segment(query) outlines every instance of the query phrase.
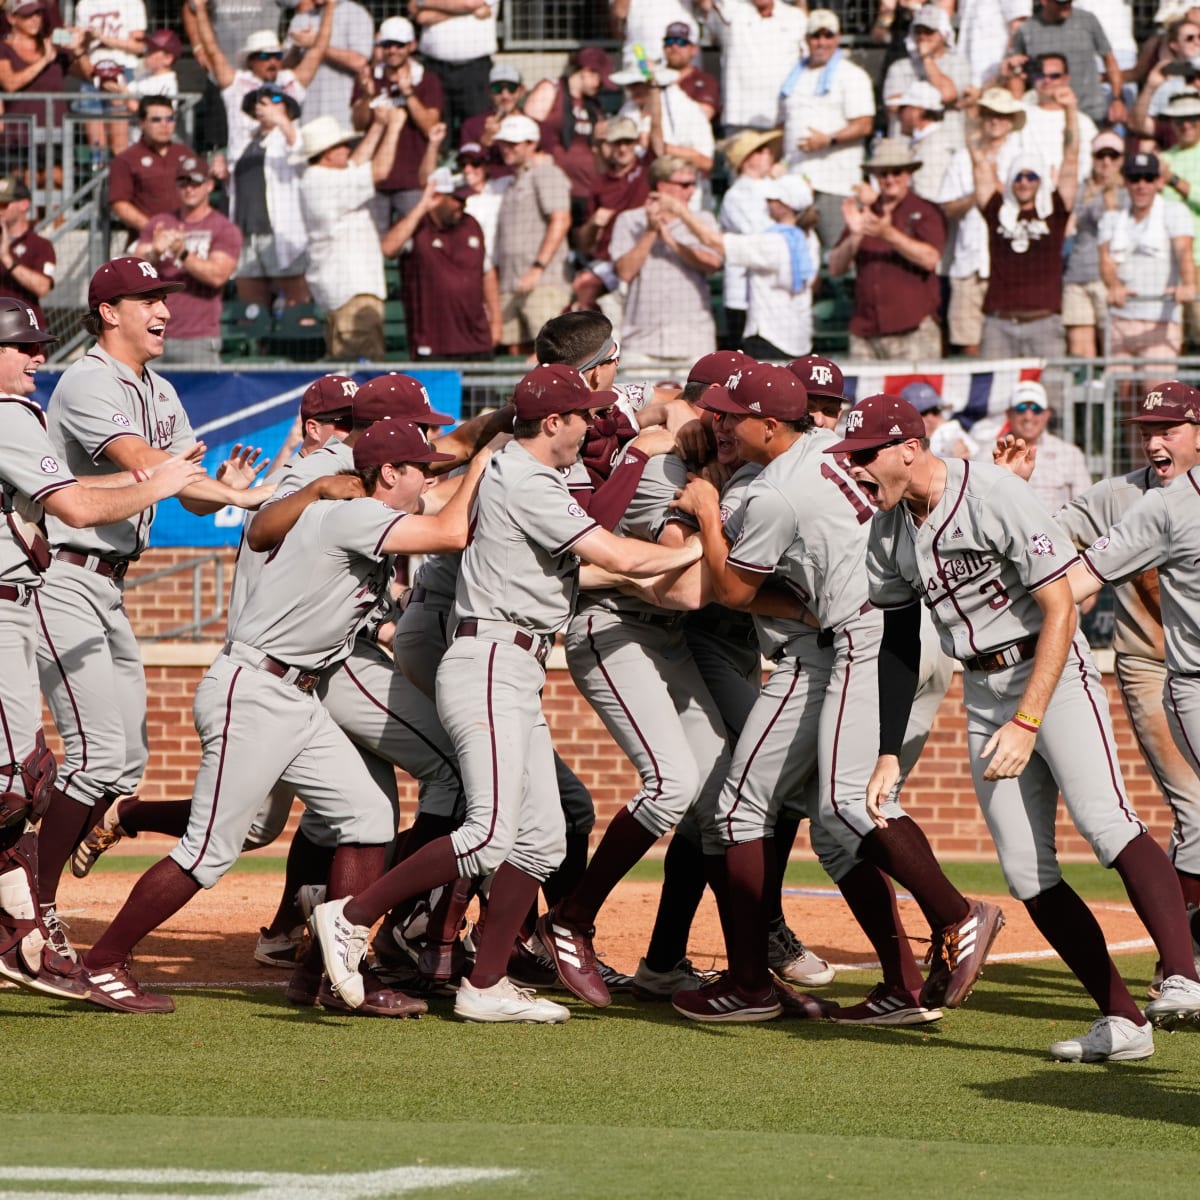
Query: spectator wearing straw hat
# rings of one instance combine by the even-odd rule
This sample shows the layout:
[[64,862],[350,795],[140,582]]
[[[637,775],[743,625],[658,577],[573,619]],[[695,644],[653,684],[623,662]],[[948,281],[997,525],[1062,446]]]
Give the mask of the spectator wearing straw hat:
[[[1200,265],[1200,93],[1189,91],[1176,95],[1167,106],[1166,113],[1175,131],[1175,144],[1163,154],[1166,176],[1165,199],[1182,203],[1190,212],[1193,224],[1193,259]],[[1200,301],[1193,300],[1184,306],[1185,329],[1191,342],[1200,341]]]
[[30,219],[31,195],[27,185],[12,177],[0,178],[0,297],[14,298],[28,305],[44,328],[45,322],[39,303],[53,289],[56,270],[56,254],[52,243],[36,232]]
[[1066,110],[1062,162],[1056,187],[1052,182],[1048,168],[1037,154],[1021,146],[1002,179],[977,130],[972,128],[967,140],[973,163],[977,204],[987,230],[990,277],[984,299],[983,356],[991,358],[1030,357],[1058,358],[1067,349],[1062,318],[1063,274],[1063,245],[1077,191],[1078,127],[1075,93],[1064,87],[1059,98]]
[[929,83],[937,92],[942,102],[948,128],[961,135],[963,124],[958,108],[959,99],[970,85],[970,66],[955,50],[955,37],[950,17],[938,4],[925,4],[914,13],[905,44],[906,55],[891,64],[886,73],[882,90],[883,102],[892,117],[890,132],[895,132],[897,113],[901,98],[910,85],[917,82]]
[[324,311],[327,356],[339,359],[377,361],[384,357],[383,311],[386,295],[382,251],[370,209],[378,182],[390,172],[400,131],[407,117],[404,108],[375,107],[371,126],[352,152],[349,146],[358,136],[327,115],[301,126],[301,145],[292,160],[307,164],[300,185],[301,209],[309,235],[308,285],[314,300]]
[[783,151],[790,170],[805,175],[813,188],[819,216],[818,232],[823,245],[829,249],[840,239],[845,223],[843,202],[853,194],[860,181],[866,139],[870,136],[876,112],[874,87],[867,73],[846,59],[840,47],[840,19],[829,9],[815,9],[807,15],[807,53],[783,82],[780,93],[780,113],[784,131]]
[[915,79],[898,98],[896,109],[900,137],[906,138],[912,154],[922,162],[921,170],[914,176],[913,188],[921,197],[936,203],[951,160],[963,143],[961,131],[956,133],[944,120],[944,108],[941,97],[934,85]]
[[[772,223],[768,210],[766,192],[782,149],[782,131],[777,130],[744,130],[726,142],[724,148],[725,157],[736,178],[723,197],[718,216],[719,226],[727,233],[744,235],[764,232]],[[726,261],[723,276],[723,294],[729,350],[741,346],[749,302],[749,283],[746,271],[739,265]]]
[[882,139],[863,168],[878,191],[868,189],[844,202],[845,231],[827,260],[831,275],[843,276],[853,267],[857,273],[854,310],[850,324],[850,357],[857,359],[928,360],[942,357],[941,331],[937,319],[940,303],[940,288],[936,272],[947,238],[946,222],[939,208],[912,191],[913,173],[922,167],[904,139]]

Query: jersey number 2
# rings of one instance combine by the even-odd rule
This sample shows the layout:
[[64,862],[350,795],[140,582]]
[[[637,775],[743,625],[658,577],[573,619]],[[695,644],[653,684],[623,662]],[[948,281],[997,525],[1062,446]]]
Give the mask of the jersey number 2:
[[867,523],[872,519],[873,511],[862,497],[848,481],[827,463],[821,463],[820,472],[823,477],[833,482],[855,509],[857,518],[859,524]]

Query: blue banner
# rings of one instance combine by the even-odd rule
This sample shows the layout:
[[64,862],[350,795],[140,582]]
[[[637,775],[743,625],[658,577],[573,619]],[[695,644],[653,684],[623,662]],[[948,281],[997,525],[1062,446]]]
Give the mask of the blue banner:
[[[312,371],[285,370],[261,372],[200,372],[179,370],[166,372],[180,397],[197,438],[206,444],[205,466],[212,475],[237,443],[261,448],[268,463],[284,443],[297,417],[301,395],[314,378]],[[202,518],[188,513],[175,501],[161,504],[153,529],[151,546],[205,547],[238,544],[244,512],[232,506]],[[427,389],[433,409],[459,417],[461,413],[462,375],[454,370],[410,371]],[[56,381],[48,376],[41,380],[36,399],[45,407]],[[352,376],[361,385],[375,374],[359,373]]]

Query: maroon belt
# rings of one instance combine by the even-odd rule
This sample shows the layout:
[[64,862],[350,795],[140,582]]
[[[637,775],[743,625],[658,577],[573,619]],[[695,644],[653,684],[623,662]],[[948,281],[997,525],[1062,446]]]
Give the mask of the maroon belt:
[[27,588],[21,588],[10,585],[0,585],[0,600],[27,604],[32,591]]
[[[295,673],[290,685],[305,694],[312,693],[319,682],[320,677],[318,673],[304,671],[259,651],[261,656],[256,667],[277,678],[284,679],[290,674]],[[231,649],[231,643],[226,642],[222,652],[229,656]]]
[[[551,639],[537,636],[523,630],[515,630],[510,638],[502,638],[497,640],[509,640],[520,648],[533,654],[540,664],[544,664],[549,652]],[[472,619],[459,621],[453,637],[480,637],[479,621]]]
[[964,670],[985,672],[992,672],[1004,669],[1034,658],[1039,636],[1035,635],[1005,647],[961,661]]
[[131,560],[127,558],[112,560],[67,549],[58,549],[53,556],[57,559],[93,571],[103,576],[119,581],[125,577]]

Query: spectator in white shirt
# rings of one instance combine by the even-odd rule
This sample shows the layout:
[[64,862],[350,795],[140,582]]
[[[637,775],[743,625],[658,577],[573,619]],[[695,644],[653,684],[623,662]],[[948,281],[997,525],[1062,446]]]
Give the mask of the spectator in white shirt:
[[963,128],[962,118],[957,109],[959,100],[970,84],[970,66],[956,51],[953,28],[947,11],[935,4],[925,4],[915,12],[905,44],[906,55],[892,63],[885,76],[882,92],[884,104],[892,115],[891,130],[895,132],[898,106],[902,95],[913,82],[928,82],[936,89],[942,101],[947,127],[961,135]]
[[844,228],[842,205],[860,183],[866,140],[870,135],[876,110],[873,84],[867,73],[846,59],[840,47],[840,21],[836,13],[824,8],[810,12],[807,22],[808,55],[795,65],[780,89],[780,113],[784,131],[784,155],[791,171],[804,175],[812,186],[819,216],[818,233],[827,250],[837,243]]
[[959,51],[966,59],[970,67],[971,83],[976,89],[990,86],[996,79],[1009,50],[1013,34],[1032,14],[1032,0],[961,0],[958,9],[958,37]]
[[[343,123],[348,119],[355,80],[370,64],[374,46],[375,23],[368,11],[354,0],[337,0],[327,48],[308,88],[304,104],[304,118],[309,121],[326,114]],[[320,36],[324,8],[330,0],[299,0],[295,14],[288,26],[287,39],[289,44],[288,65],[298,68]]]
[[400,108],[381,106],[374,108],[372,124],[352,153],[350,145],[358,135],[327,115],[301,126],[301,146],[292,159],[307,164],[300,185],[301,208],[309,236],[309,290],[324,312],[327,356],[334,359],[378,361],[384,356],[383,315],[386,292],[382,251],[371,209],[377,183],[391,171],[398,138],[407,114]]
[[715,148],[711,125],[702,108],[675,84],[678,73],[655,62],[646,63],[647,76],[635,60],[629,58],[619,72],[612,73],[611,82],[626,89],[627,99],[617,116],[633,119],[638,125],[644,148],[657,155],[666,154],[685,159],[698,171],[707,174],[712,170]]
[[695,20],[692,0],[610,0],[610,11],[616,36],[623,40],[623,55],[631,55],[634,47],[639,45],[649,52],[651,48],[660,46],[665,26],[674,22],[687,22]]
[[[1019,137],[1020,144],[1040,158],[1050,169],[1052,182],[1056,183],[1063,156],[1063,132],[1065,125],[1065,110],[1059,99],[1060,89],[1072,86],[1066,58],[1059,54],[1048,53],[1026,64],[1027,79],[1033,83],[1032,90],[1026,92],[1022,99],[1026,107],[1026,124]],[[1097,135],[1096,125],[1087,114],[1079,111],[1077,115],[1079,131],[1079,183],[1083,183],[1091,173],[1091,145]]]
[[502,0],[408,0],[408,14],[420,31],[419,50],[423,62],[442,83],[446,104],[445,117],[456,144],[462,122],[468,117],[490,109],[489,81],[494,56],[498,49],[497,20]]
[[[132,81],[145,49],[146,12],[143,0],[80,0],[75,9],[75,25],[87,32],[86,51],[98,80],[119,78],[126,85]],[[85,124],[86,137],[93,148],[107,147],[113,157],[125,150],[129,143],[129,123],[125,121],[112,122],[90,121]],[[87,99],[78,102],[78,110],[87,114],[112,114],[124,106]],[[103,82],[89,80],[83,83],[81,92],[94,93],[105,90]]]

